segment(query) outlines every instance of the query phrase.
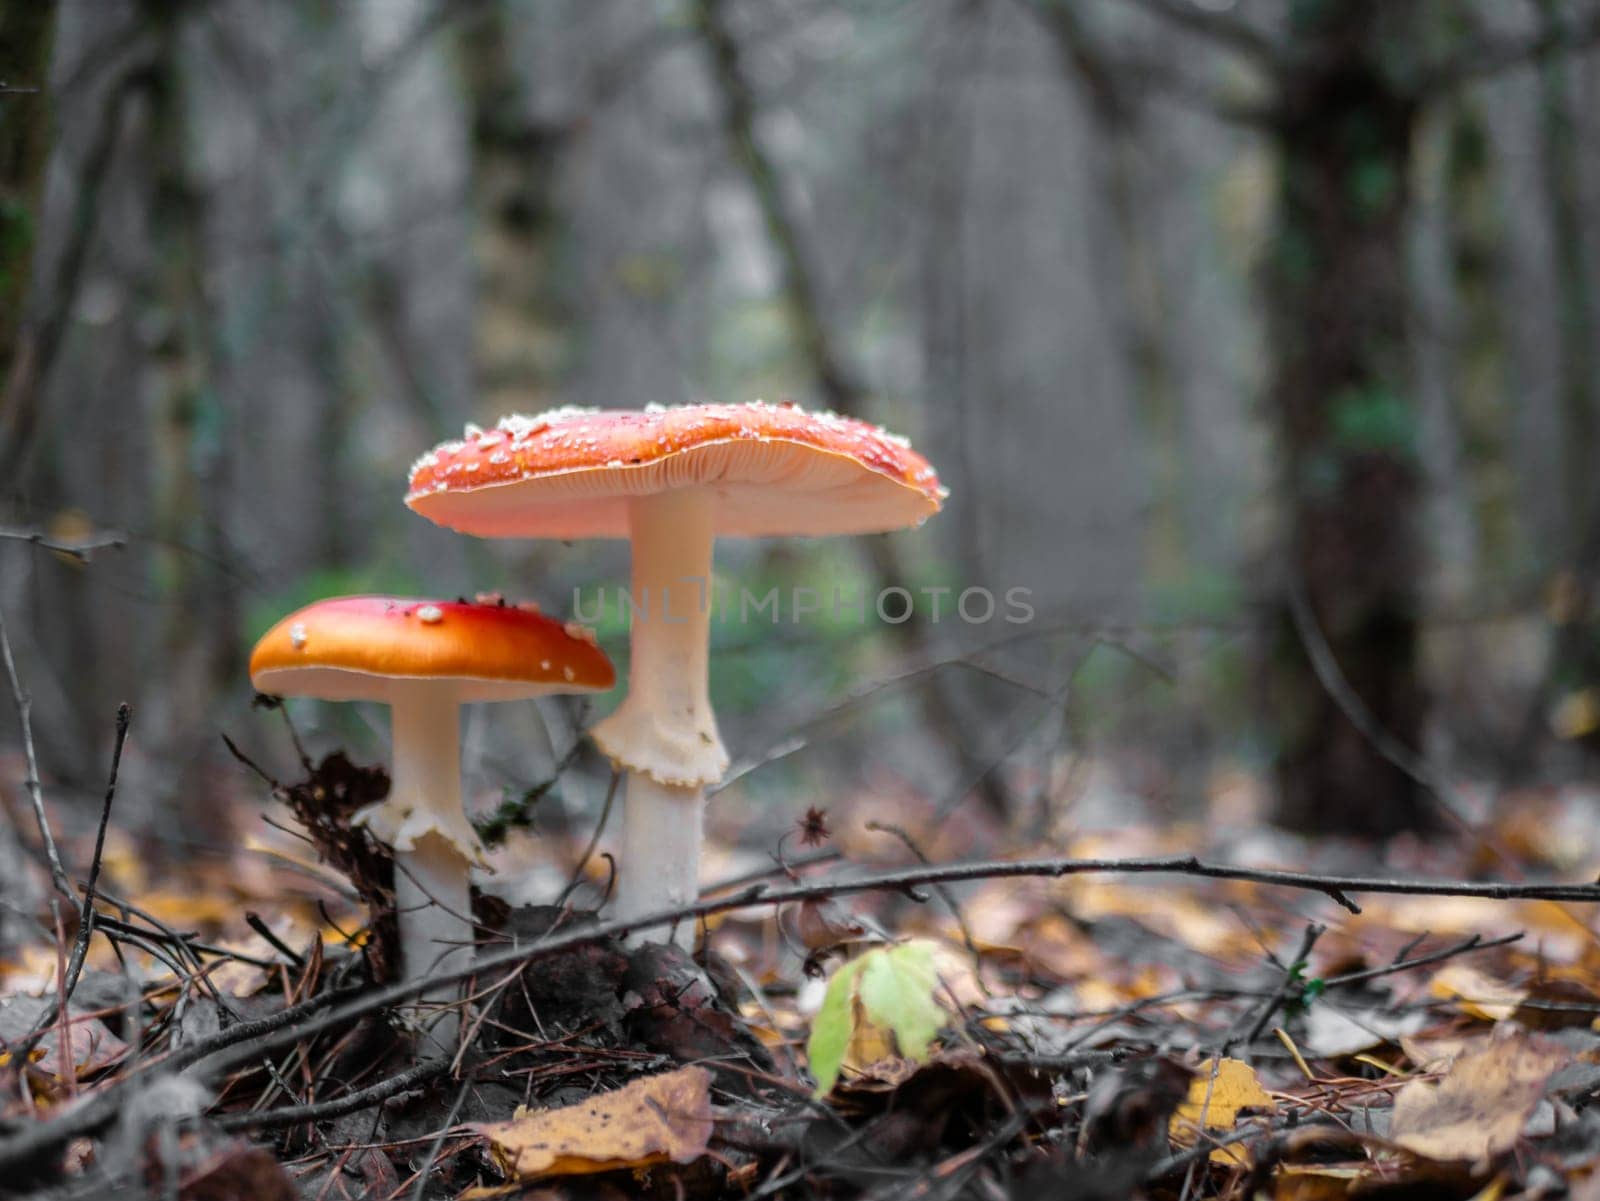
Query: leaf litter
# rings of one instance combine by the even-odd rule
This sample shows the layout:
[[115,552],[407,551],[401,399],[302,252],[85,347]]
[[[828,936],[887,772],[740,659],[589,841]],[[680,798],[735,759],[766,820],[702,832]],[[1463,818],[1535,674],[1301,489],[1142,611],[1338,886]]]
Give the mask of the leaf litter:
[[[977,881],[934,895],[876,892],[827,897],[828,922],[756,904],[712,916],[704,954],[582,937],[606,877],[591,870],[567,907],[514,907],[482,894],[476,907],[484,953],[576,934],[572,944],[517,971],[482,974],[469,988],[467,1049],[431,1069],[384,1010],[355,1014],[191,1078],[163,1072],[164,1059],[331,997],[363,997],[389,979],[388,862],[342,817],[387,782],[340,756],[309,766],[303,780],[269,784],[278,829],[244,831],[231,851],[156,870],[134,837],[113,829],[103,870],[105,921],[66,1009],[54,996],[72,929],[0,952],[0,1067],[26,1079],[0,1102],[0,1157],[10,1189],[108,1193],[118,1181],[175,1182],[179,1198],[593,1196],[703,1197],[1073,1196],[1174,1198],[1551,1197],[1600,1182],[1600,949],[1586,908],[1538,901],[1365,896],[1358,916],[1326,897],[1245,881],[1105,876]],[[781,829],[753,853],[722,841],[708,857],[729,877],[805,883],[910,860],[906,847],[864,833],[873,798],[819,822],[850,855],[796,867],[783,857]],[[1055,850],[1078,857],[1222,853],[1201,828],[1132,827],[1062,838]],[[73,1119],[101,1096],[120,1097],[105,1119],[35,1153],[7,1155],[29,1131]],[[1508,878],[1564,855],[1519,820]],[[577,860],[586,831],[567,844],[515,834],[500,855]],[[1338,851],[1296,843],[1276,864],[1339,874]],[[1425,875],[1469,878],[1474,851],[1432,852]],[[919,831],[902,797],[886,816],[941,856],[951,833]],[[1003,833],[962,834],[970,854],[1004,849]],[[334,799],[308,827],[293,822],[317,797]],[[1597,864],[1562,864],[1569,877],[1592,878]]]

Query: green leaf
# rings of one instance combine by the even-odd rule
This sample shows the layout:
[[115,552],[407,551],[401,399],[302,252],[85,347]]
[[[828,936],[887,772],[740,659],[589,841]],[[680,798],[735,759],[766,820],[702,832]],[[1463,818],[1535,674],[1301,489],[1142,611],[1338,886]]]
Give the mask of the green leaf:
[[831,1091],[838,1077],[845,1053],[854,1030],[854,982],[872,953],[845,964],[836,970],[828,985],[823,1002],[814,1019],[807,1046],[809,1068],[819,1084],[815,1095],[820,1097]]
[[934,944],[915,940],[898,946],[877,948],[840,967],[831,978],[808,1039],[807,1050],[810,1069],[817,1082],[816,1096],[823,1096],[833,1089],[853,1038],[864,1024],[892,1032],[899,1054],[918,1063],[926,1061],[934,1038],[950,1017],[938,999],[939,980],[934,959]]
[[863,957],[866,965],[862,972],[859,994],[867,1020],[893,1031],[901,1055],[918,1062],[927,1060],[929,1046],[949,1015],[937,999],[938,981],[931,944],[919,941],[877,950]]

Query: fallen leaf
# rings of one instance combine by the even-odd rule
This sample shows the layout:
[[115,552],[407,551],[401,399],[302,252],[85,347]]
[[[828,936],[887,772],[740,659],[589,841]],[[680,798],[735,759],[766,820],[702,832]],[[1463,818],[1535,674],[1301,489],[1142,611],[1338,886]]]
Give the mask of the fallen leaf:
[[[1233,1129],[1243,1110],[1276,1111],[1276,1105],[1249,1065],[1237,1059],[1223,1058],[1220,1062],[1208,1060],[1199,1065],[1189,1085],[1188,1094],[1169,1122],[1169,1136],[1181,1146],[1193,1146],[1197,1142],[1202,1124],[1207,1131],[1228,1131]],[[1212,1162],[1240,1164],[1250,1162],[1247,1148],[1232,1145],[1215,1148],[1210,1154]]]
[[[41,1018],[48,1018],[50,1023],[34,1047],[30,1062],[36,1069],[59,1079],[64,1078],[59,1054],[61,1046],[58,1005],[53,997],[16,997],[0,1008],[0,1046],[6,1047],[25,1038]],[[101,1070],[120,1060],[127,1050],[127,1045],[99,1020],[69,1004],[68,1044],[73,1061],[73,1076]]]
[[843,1066],[860,1067],[897,1058],[924,1063],[937,1032],[951,1017],[938,998],[940,979],[934,961],[935,945],[921,939],[894,946],[876,948],[838,968],[830,980],[821,1006],[814,1019],[807,1047],[809,1068],[818,1082],[815,1096],[822,1096],[832,1090]]
[[1341,1201],[1367,1173],[1366,1167],[1351,1167],[1285,1164],[1280,1166],[1274,1178],[1272,1196],[1274,1201]]
[[1415,1033],[1425,1025],[1427,1018],[1422,1011],[1396,1013],[1377,1007],[1354,1010],[1341,1009],[1328,1002],[1319,1002],[1311,1007],[1306,1017],[1305,1028],[1298,1040],[1302,1052],[1317,1058],[1337,1058],[1386,1044]]
[[1493,1157],[1513,1147],[1553,1073],[1573,1059],[1572,1053],[1553,1041],[1512,1028],[1506,1033],[1496,1033],[1457,1055],[1439,1082],[1411,1081],[1395,1097],[1390,1138],[1406,1148],[1434,1160],[1471,1162],[1481,1172]]
[[1399,1040],[1403,1051],[1418,1071],[1426,1073],[1442,1073],[1463,1053],[1477,1049],[1484,1042],[1482,1034],[1421,1039],[1403,1035]]
[[1497,1022],[1509,1018],[1527,997],[1527,990],[1516,988],[1496,980],[1471,965],[1457,963],[1448,965],[1433,976],[1428,988],[1434,996],[1454,1001],[1463,1012],[1486,1021]]
[[711,1073],[703,1067],[693,1066],[641,1079],[577,1105],[528,1113],[505,1122],[474,1124],[471,1128],[487,1137],[497,1161],[508,1175],[523,1181],[549,1176],[586,1174],[667,1163],[688,1163],[704,1154],[713,1129],[709,1097]]

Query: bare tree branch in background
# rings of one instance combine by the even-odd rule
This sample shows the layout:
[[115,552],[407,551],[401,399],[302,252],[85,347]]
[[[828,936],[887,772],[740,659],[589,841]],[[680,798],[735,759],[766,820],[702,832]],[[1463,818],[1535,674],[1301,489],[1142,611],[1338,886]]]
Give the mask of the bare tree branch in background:
[[[757,101],[725,17],[725,0],[696,0],[694,22],[707,51],[723,108],[724,134],[733,157],[751,186],[772,242],[783,265],[783,288],[801,351],[828,405],[838,413],[865,418],[869,409],[867,390],[847,367],[826,322],[811,259],[802,242],[799,222],[790,210],[777,167],[755,133]],[[998,815],[1008,815],[1010,806],[1001,773],[984,763],[967,737],[967,724],[937,676],[918,695],[924,718],[938,741],[955,752],[962,778],[970,780],[985,806]],[[896,545],[884,536],[860,538],[875,585],[881,589],[910,578]],[[919,614],[893,628],[909,652],[919,658],[932,658],[932,638]]]
[[[1083,18],[1083,9],[1069,0],[1017,0],[1046,30],[1065,66],[1078,75],[1088,88],[1093,108],[1100,119],[1127,122],[1145,95],[1191,105],[1225,123],[1250,128],[1270,126],[1274,109],[1224,88],[1192,78],[1174,62],[1115,49],[1093,32]],[[1276,61],[1252,54],[1246,60],[1271,79],[1276,71]],[[1139,3],[1145,0],[1122,0],[1126,3]]]
[[1245,55],[1264,67],[1276,69],[1282,64],[1286,52],[1270,36],[1241,18],[1231,15],[1223,9],[1203,6],[1193,0],[1124,0],[1124,2],[1180,29],[1200,35],[1218,45]]
[[107,86],[93,134],[77,172],[68,238],[59,252],[47,287],[41,279],[28,305],[36,311],[30,324],[22,327],[13,341],[0,328],[0,347],[15,346],[15,356],[0,383],[0,479],[12,480],[28,457],[39,431],[43,395],[67,332],[99,225],[101,199],[121,140],[125,114],[130,96],[147,84],[153,53],[153,45],[141,36],[119,56],[122,61],[115,79]]
[[1569,22],[1552,19],[1543,22],[1534,34],[1515,37],[1484,36],[1456,46],[1449,54],[1422,66],[1416,73],[1412,91],[1421,98],[1430,98],[1442,91],[1554,56],[1579,52],[1600,45],[1600,5],[1596,5]]
[[37,238],[39,201],[42,193],[51,136],[51,115],[48,83],[56,14],[55,0],[39,0],[35,3],[0,5],[0,86],[7,89],[0,97],[0,389],[0,478],[10,476],[3,448],[21,422],[13,395],[15,379],[36,375],[36,355],[31,344],[22,337]]

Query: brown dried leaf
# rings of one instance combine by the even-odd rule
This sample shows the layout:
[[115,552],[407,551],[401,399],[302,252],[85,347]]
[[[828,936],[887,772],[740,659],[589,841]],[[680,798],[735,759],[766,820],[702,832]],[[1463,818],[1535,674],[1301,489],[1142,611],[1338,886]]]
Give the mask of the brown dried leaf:
[[710,1072],[702,1067],[688,1067],[643,1079],[574,1106],[523,1114],[507,1122],[475,1124],[472,1128],[487,1137],[497,1160],[508,1175],[524,1181],[547,1176],[585,1174],[666,1163],[690,1163],[705,1152],[713,1127],[709,1098]]
[[[38,1070],[58,1079],[66,1078],[60,1061],[61,1037],[58,1007],[54,997],[15,997],[0,1009],[0,1048],[9,1056],[9,1046],[25,1038],[38,1020],[49,1019],[51,1023],[34,1047],[30,1060]],[[68,1044],[73,1061],[73,1076],[99,1071],[119,1061],[127,1051],[127,1045],[100,1021],[74,1006],[68,1006]]]
[[1490,1036],[1457,1056],[1439,1082],[1411,1081],[1396,1096],[1390,1133],[1394,1141],[1419,1154],[1441,1161],[1467,1161],[1484,1170],[1492,1157],[1513,1147],[1552,1074],[1573,1059],[1572,1053],[1553,1041],[1513,1029],[1509,1033]]

